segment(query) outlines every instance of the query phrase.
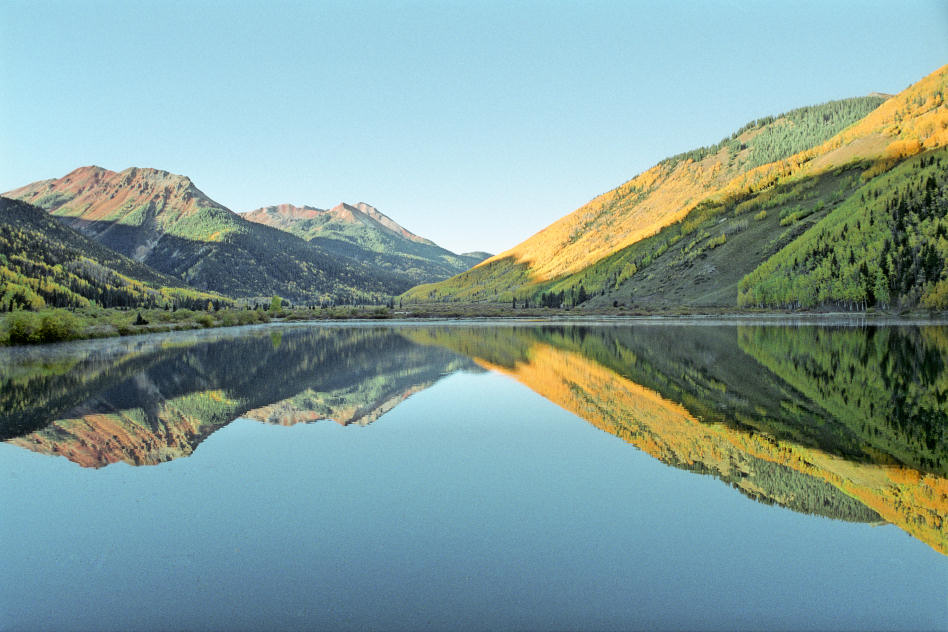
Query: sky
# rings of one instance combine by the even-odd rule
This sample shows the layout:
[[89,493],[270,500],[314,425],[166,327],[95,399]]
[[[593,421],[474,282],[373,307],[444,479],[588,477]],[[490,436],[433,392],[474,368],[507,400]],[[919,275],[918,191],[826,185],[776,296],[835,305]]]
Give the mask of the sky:
[[716,142],[750,120],[802,106],[879,91],[896,93],[948,62],[948,1],[841,1],[519,2],[515,1],[263,2],[136,2],[0,0],[0,192],[92,164],[118,171],[132,166],[157,168],[189,176],[204,193],[236,212],[284,202],[328,208],[342,201],[370,203],[412,231],[454,251],[502,251],[670,155]]

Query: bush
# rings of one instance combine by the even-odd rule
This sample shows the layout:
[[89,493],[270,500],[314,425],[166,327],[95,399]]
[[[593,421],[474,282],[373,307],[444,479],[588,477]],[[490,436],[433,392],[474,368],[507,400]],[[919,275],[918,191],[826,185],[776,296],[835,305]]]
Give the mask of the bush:
[[9,315],[7,319],[8,337],[10,343],[15,344],[26,344],[39,342],[38,333],[40,326],[40,319],[38,315],[32,312],[16,311]]
[[255,311],[241,311],[237,313],[237,320],[240,325],[246,325],[254,323],[258,320]]
[[238,324],[238,313],[236,313],[232,310],[224,310],[226,311],[221,311],[219,316],[223,326],[233,326]]
[[64,310],[55,310],[54,312],[44,315],[42,318],[38,334],[39,338],[39,342],[54,342],[74,339],[78,337],[80,333],[80,326],[79,321],[76,316],[69,312]]
[[209,313],[205,313],[200,315],[196,318],[196,322],[205,328],[209,328],[213,326],[215,322],[213,317]]

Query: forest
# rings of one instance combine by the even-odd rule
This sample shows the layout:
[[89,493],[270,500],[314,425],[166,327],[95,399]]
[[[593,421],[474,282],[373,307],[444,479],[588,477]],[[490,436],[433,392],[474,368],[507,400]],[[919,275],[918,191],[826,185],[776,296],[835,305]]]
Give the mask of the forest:
[[901,163],[889,172],[868,181],[828,215],[742,280],[739,289],[738,305],[742,307],[782,307],[801,309],[828,306],[847,309],[927,307],[933,309],[948,309],[948,150],[940,149],[915,156]]

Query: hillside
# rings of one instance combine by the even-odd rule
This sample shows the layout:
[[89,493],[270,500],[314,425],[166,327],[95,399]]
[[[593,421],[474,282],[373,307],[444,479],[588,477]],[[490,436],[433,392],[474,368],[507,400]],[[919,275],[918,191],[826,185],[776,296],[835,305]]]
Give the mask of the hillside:
[[219,304],[229,302],[221,296],[193,290],[177,279],[163,274],[107,248],[56,220],[41,209],[26,203],[0,197],[0,311],[49,307],[83,307],[94,305],[105,307],[160,307],[173,305],[203,310],[210,300]]
[[535,305],[574,305],[591,301],[591,306],[738,306],[737,283],[861,188],[909,157],[948,145],[948,110],[943,102],[948,75],[947,65],[894,97],[875,96],[832,102],[754,121],[717,144],[674,156],[568,215],[517,246],[447,281],[413,288],[402,299],[413,302],[526,300]]
[[244,219],[288,232],[331,252],[380,268],[412,284],[424,283],[444,279],[468,269],[488,257],[488,253],[473,253],[458,255],[438,246],[433,242],[412,233],[370,205],[363,203],[352,205],[343,203],[327,210],[307,206],[299,207],[288,204],[266,207],[241,214]]
[[88,237],[162,273],[176,277],[194,288],[219,292],[234,297],[261,297],[278,294],[296,301],[337,300],[342,302],[403,291],[412,284],[381,270],[325,250],[287,233],[247,221],[205,195],[186,177],[152,169],[131,168],[118,173],[95,167],[82,167],[59,179],[40,181],[5,194],[43,208]]

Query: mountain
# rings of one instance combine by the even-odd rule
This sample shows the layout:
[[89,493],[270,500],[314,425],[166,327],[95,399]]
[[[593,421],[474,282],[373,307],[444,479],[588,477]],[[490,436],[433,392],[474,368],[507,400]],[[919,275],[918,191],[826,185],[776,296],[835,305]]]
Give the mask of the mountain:
[[[942,169],[939,149],[948,143],[948,111],[944,102],[948,71],[947,65],[892,98],[879,95],[827,103],[753,121],[719,143],[668,158],[619,187],[600,196],[520,244],[447,281],[413,288],[402,297],[408,301],[509,301],[514,298],[537,305],[716,306],[907,306],[918,304],[947,307],[948,287],[937,285],[948,277],[945,247],[939,246],[944,192],[935,177],[934,205],[924,212],[930,223],[912,235],[925,235],[924,243],[914,243],[898,256],[930,258],[925,272],[899,269],[900,278],[884,277],[890,292],[866,293],[867,279],[875,283],[883,266],[881,237],[865,252],[856,251],[857,239],[844,246],[827,247],[829,228],[849,222],[851,239],[869,219],[854,211],[864,200],[893,194],[897,187],[909,186],[906,173],[881,179],[884,174],[915,156],[917,168]],[[866,264],[866,274],[830,289],[822,283],[811,299],[800,294],[765,296],[745,289],[760,282],[748,276],[808,232],[815,245],[805,268],[800,260],[789,275],[795,279],[820,266],[847,260],[852,246],[855,270]],[[892,211],[885,218],[877,210],[878,232],[898,233],[902,227]],[[771,268],[761,268],[761,278],[772,276]]]
[[396,293],[407,289],[411,284],[385,271],[326,250],[282,231],[248,221],[206,196],[186,177],[154,169],[130,168],[118,173],[93,166],[80,168],[59,179],[45,180],[9,192],[4,195],[39,206],[88,237],[162,273],[176,277],[194,288],[219,292],[234,297],[261,297],[278,294],[296,301],[345,300]]
[[291,233],[330,252],[345,256],[385,270],[413,284],[430,282],[447,278],[468,269],[490,256],[486,253],[455,254],[407,230],[372,206],[364,203],[353,205],[342,203],[328,210],[307,206],[299,207],[288,204],[265,207],[242,214],[245,219]]
[[193,290],[176,278],[162,274],[108,248],[66,226],[41,209],[27,203],[0,197],[0,312],[18,308],[35,309],[46,307],[82,307],[93,305],[108,307],[159,307],[165,305],[175,305],[203,310],[209,301],[229,302],[221,296]]

